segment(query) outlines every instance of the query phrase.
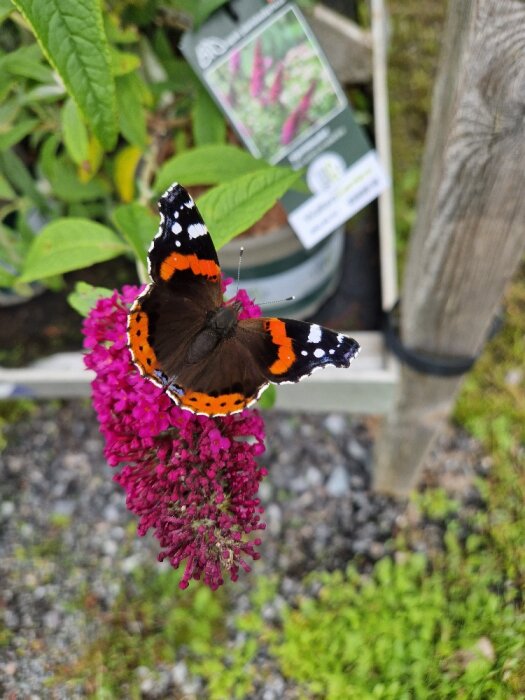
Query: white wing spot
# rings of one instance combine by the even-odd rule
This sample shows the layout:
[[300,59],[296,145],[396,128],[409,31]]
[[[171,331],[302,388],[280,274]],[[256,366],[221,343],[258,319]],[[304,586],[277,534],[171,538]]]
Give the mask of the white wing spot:
[[177,210],[174,214],[174,216],[177,220],[179,217],[179,213]]
[[334,349],[330,349],[329,352],[330,355],[332,355],[336,352],[335,351]]
[[321,348],[316,348],[313,353],[316,358],[320,358],[324,356],[325,355],[325,351]]
[[301,355],[306,356],[308,355],[308,352],[304,350],[302,350],[301,353]]
[[175,243],[176,247],[180,247],[181,246],[181,242],[178,240],[176,240]]
[[188,202],[184,203],[184,207],[185,206],[189,209],[193,208],[195,206],[192,198],[190,195]]
[[208,232],[206,226],[202,224],[198,223],[197,224],[193,224],[188,227],[188,233],[190,238],[194,239],[207,234]]
[[311,324],[310,331],[306,342],[315,343],[319,343],[321,339],[322,335],[322,330],[320,326],[316,324]]
[[337,336],[337,340],[340,345],[345,339],[345,337],[344,335],[339,333]]
[[175,235],[179,234],[182,230],[182,229],[181,225],[177,222],[176,222],[172,224],[171,230]]

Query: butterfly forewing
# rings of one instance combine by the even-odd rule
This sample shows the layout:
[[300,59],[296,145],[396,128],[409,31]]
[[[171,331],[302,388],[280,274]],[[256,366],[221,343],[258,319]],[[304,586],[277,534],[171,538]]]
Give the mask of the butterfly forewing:
[[273,383],[297,382],[317,369],[329,366],[340,367],[349,367],[352,361],[359,353],[359,344],[353,339],[319,325],[290,319],[270,318],[260,318],[240,321],[240,329],[255,329],[246,334],[245,341],[254,359],[267,379]]

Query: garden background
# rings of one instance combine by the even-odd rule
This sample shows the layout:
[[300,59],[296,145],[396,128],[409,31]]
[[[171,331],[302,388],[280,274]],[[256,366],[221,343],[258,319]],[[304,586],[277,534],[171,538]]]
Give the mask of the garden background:
[[[524,616],[522,595],[525,566],[524,390],[525,282],[522,274],[508,293],[505,326],[489,346],[466,381],[448,430],[432,453],[421,486],[407,504],[370,492],[370,455],[377,427],[375,421],[332,414],[320,417],[304,414],[266,416],[268,449],[263,462],[270,472],[261,492],[268,522],[260,560],[249,574],[215,592],[195,582],[184,592],[177,587],[181,575],[155,563],[154,541],[136,539],[136,521],[125,511],[123,495],[111,480],[91,406],[87,402],[1,403],[4,445],[1,468],[0,601],[0,689],[5,697],[48,697],[371,698],[519,698],[525,694]],[[445,7],[431,0],[391,0],[392,29],[389,72],[398,249],[401,266],[413,216],[421,156]]]

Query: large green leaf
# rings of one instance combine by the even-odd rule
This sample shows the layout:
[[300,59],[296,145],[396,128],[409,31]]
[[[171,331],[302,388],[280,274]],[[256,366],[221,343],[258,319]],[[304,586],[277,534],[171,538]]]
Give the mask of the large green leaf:
[[231,145],[211,145],[189,150],[170,159],[163,164],[158,173],[154,187],[155,192],[160,194],[174,182],[179,182],[185,186],[222,184],[243,174],[268,168],[266,161],[256,159],[246,151]]
[[225,142],[226,138],[226,125],[224,117],[209,95],[203,88],[199,88],[196,93],[192,113],[192,122],[194,143],[199,147],[210,144],[220,144]]
[[142,104],[140,80],[136,74],[129,74],[121,76],[116,79],[120,130],[128,142],[133,145],[140,147],[144,147],[147,142],[147,130],[145,112]]
[[145,267],[146,261],[146,254],[150,244],[159,226],[159,217],[154,215],[147,207],[136,202],[122,205],[113,210],[113,220],[118,228],[130,245],[133,250],[136,257],[141,264]]
[[62,108],[61,113],[62,128],[65,146],[74,163],[78,165],[82,164],[88,158],[89,152],[89,140],[88,133],[77,106],[73,100],[69,99]]
[[69,294],[67,298],[70,305],[74,309],[81,315],[86,317],[92,308],[99,299],[108,297],[113,294],[113,290],[101,287],[93,286],[85,282],[81,281],[76,284],[74,291]]
[[115,92],[109,49],[104,31],[100,0],[12,0],[14,4],[24,16],[30,25],[50,63],[60,75],[69,93],[74,99],[100,141],[108,150],[114,147],[117,137],[117,114]]
[[276,202],[278,198],[285,194],[301,176],[301,173],[286,167],[268,167],[262,170],[246,174],[210,190],[200,197],[197,203],[204,219],[212,235],[216,247],[220,248],[238,234],[246,230],[262,217]]
[[128,246],[110,229],[98,223],[93,222],[87,219],[75,218],[62,218],[54,221],[44,227],[36,238],[28,253],[20,280],[27,282],[87,267],[93,264],[111,259],[129,250]]

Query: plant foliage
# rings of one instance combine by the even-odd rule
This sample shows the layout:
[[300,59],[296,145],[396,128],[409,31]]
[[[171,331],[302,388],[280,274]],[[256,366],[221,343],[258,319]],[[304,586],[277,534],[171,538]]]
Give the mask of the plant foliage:
[[116,5],[108,0],[15,0],[0,5],[0,286],[27,292],[28,284],[125,254],[136,259],[140,277],[145,278],[146,251],[159,223],[155,203],[162,191],[176,180],[187,186],[212,187],[200,200],[217,247],[255,223],[301,175],[288,168],[276,168],[256,159],[235,144],[226,143],[226,122],[176,48],[184,28],[204,21],[224,0],[191,3],[174,0],[150,0],[146,4],[124,0]]

